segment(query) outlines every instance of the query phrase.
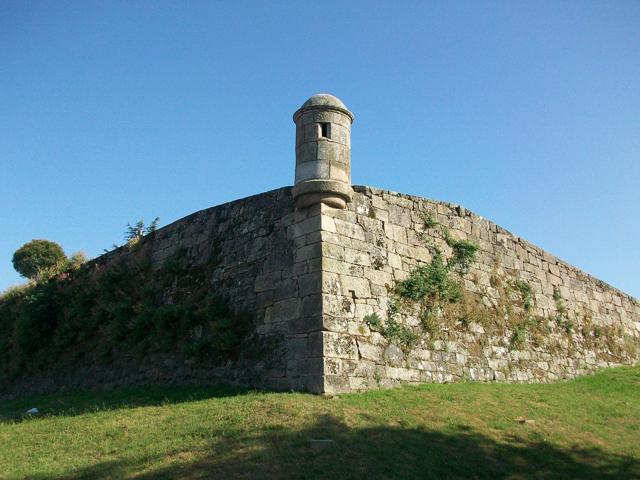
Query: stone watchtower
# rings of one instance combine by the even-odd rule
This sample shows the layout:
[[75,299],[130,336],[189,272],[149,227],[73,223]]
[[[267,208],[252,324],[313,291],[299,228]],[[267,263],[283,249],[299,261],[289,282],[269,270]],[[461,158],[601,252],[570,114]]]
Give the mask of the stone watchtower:
[[328,94],[318,94],[311,97],[294,114],[293,119],[296,125],[296,157],[295,184],[292,191],[296,208],[303,208],[314,204],[323,203],[329,206],[344,209],[352,197],[350,159],[350,132],[354,116],[338,98]]

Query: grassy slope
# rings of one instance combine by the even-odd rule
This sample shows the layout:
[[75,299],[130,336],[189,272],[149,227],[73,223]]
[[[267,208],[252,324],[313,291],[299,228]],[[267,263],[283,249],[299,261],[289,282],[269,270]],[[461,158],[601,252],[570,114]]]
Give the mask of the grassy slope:
[[[374,478],[586,478],[640,478],[640,367],[624,367],[570,382],[550,385],[506,385],[469,383],[445,385],[427,385],[341,396],[334,399],[296,393],[262,393],[215,389],[155,388],[96,394],[50,396],[0,403],[0,478]],[[333,439],[333,445],[323,449],[309,448],[309,438]],[[21,412],[36,405],[46,414],[38,418],[23,418]]]

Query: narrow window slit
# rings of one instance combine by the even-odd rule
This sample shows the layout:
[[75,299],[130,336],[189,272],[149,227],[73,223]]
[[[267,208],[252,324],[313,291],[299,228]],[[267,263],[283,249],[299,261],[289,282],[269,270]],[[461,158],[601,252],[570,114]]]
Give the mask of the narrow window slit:
[[321,137],[330,139],[331,137],[331,124],[329,123],[320,123],[321,131]]

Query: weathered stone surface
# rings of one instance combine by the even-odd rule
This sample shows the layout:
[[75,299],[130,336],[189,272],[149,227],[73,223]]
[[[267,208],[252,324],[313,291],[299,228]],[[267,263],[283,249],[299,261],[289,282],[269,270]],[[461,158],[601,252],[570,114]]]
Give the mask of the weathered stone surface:
[[[338,98],[325,94],[312,96],[293,116],[296,126],[296,161],[295,184],[292,192],[297,208],[301,209],[316,204],[321,204],[342,209],[352,198],[350,159],[350,131],[353,115]],[[317,99],[323,99],[320,103]]]
[[[227,300],[232,310],[255,313],[255,334],[266,341],[268,348],[258,356],[248,351],[243,361],[213,369],[204,369],[178,358],[154,355],[133,363],[129,358],[120,360],[116,358],[111,366],[78,365],[74,371],[47,372],[39,378],[32,377],[1,394],[46,392],[64,388],[99,388],[151,383],[210,383],[224,381],[271,388],[306,389],[317,392],[324,391],[322,372],[322,338],[312,334],[322,328],[321,265],[321,242],[307,243],[307,235],[320,231],[321,224],[320,207],[308,209],[302,212],[295,211],[290,186],[201,211],[159,229],[144,241],[150,248],[152,261],[158,266],[174,253],[183,249],[191,262],[196,265],[204,263],[214,254],[217,264],[211,275],[211,290]],[[112,262],[128,253],[120,248],[93,261],[102,264]]]
[[[325,391],[336,392],[392,386],[400,382],[447,381],[468,379],[484,381],[539,382],[574,377],[605,366],[638,362],[640,346],[640,306],[636,300],[589,276],[501,228],[461,207],[366,187],[354,187],[355,195],[346,210],[323,209],[321,223],[331,229],[320,233],[322,240],[334,247],[323,247],[322,270],[324,327],[335,331],[340,345],[353,346],[345,337],[351,336],[355,341],[356,351],[324,348],[325,362],[330,362],[333,370],[325,383]],[[505,283],[519,278],[530,285],[534,307],[531,313],[544,317],[553,328],[558,309],[554,294],[555,289],[561,294],[565,310],[572,320],[572,348],[560,333],[551,334],[560,350],[548,351],[527,340],[521,349],[509,348],[513,325],[501,336],[496,336],[477,323],[471,323],[466,331],[449,330],[450,341],[421,342],[409,355],[366,325],[365,316],[375,313],[384,317],[395,284],[409,275],[416,266],[430,262],[431,254],[424,244],[424,214],[432,215],[448,228],[452,238],[472,241],[480,247],[475,263],[465,278],[465,287],[472,292],[484,292],[488,307],[499,300],[499,290],[493,285],[494,277]],[[609,345],[617,345],[615,356],[603,342],[594,341],[592,333],[583,334],[585,328],[595,331],[604,328],[620,337],[609,339]],[[353,362],[381,367],[360,370],[356,375]],[[419,322],[410,316],[402,319],[406,325],[415,327]],[[440,243],[442,251],[451,255],[451,248]]]
[[[182,248],[194,265],[203,265],[214,255],[216,262],[210,277],[210,289],[228,301],[232,310],[255,313],[255,336],[269,347],[259,352],[242,352],[243,361],[208,370],[172,357],[151,357],[135,364],[118,358],[110,369],[100,370],[79,366],[76,372],[31,379],[13,390],[19,392],[150,383],[209,383],[223,380],[252,386],[330,393],[389,387],[405,382],[444,382],[470,379],[480,381],[541,382],[570,378],[607,366],[638,363],[640,347],[640,305],[637,300],[584,273],[462,207],[367,187],[355,187],[343,209],[329,207],[318,197],[319,203],[296,208],[290,186],[197,212],[158,230],[147,241],[156,267]],[[531,288],[531,313],[547,333],[539,339],[527,331],[516,345],[512,340],[519,325],[507,323],[499,332],[480,319],[466,320],[467,326],[439,325],[446,333],[437,339],[422,335],[411,348],[404,348],[398,340],[390,341],[367,318],[373,313],[384,319],[398,281],[406,279],[415,268],[433,260],[424,240],[435,243],[445,255],[451,255],[451,247],[423,225],[426,214],[448,227],[451,238],[470,240],[480,249],[463,282],[467,293],[482,294],[482,306],[498,309],[505,283],[525,280]],[[330,177],[335,164],[344,170],[335,178],[346,183],[345,153],[310,144],[317,141],[318,121],[331,123],[341,148],[349,148],[350,117],[337,105],[324,112],[311,105],[313,112],[303,112],[298,121],[298,163],[300,177],[324,175],[322,168],[304,166],[307,161],[327,161]],[[420,324],[417,314],[409,309],[395,319],[405,328],[416,330]],[[96,264],[114,261],[127,252],[119,249],[96,260]],[[512,310],[523,313],[523,305],[515,305]]]

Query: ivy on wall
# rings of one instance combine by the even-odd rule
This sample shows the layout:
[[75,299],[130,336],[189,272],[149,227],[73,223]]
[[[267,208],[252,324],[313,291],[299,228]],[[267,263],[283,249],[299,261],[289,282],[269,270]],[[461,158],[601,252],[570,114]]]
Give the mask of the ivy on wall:
[[200,265],[192,265],[185,250],[178,250],[164,261],[160,268],[153,268],[150,256],[150,243],[146,243],[124,248],[121,257],[106,264],[91,262],[78,269],[45,282],[9,292],[0,298],[0,379],[8,379],[49,368],[53,364],[61,364],[85,360],[91,362],[105,363],[122,354],[142,357],[148,354],[165,353],[205,361],[209,364],[218,365],[237,357],[242,343],[254,329],[252,315],[231,312],[226,303],[213,290],[209,279],[216,264],[215,249],[207,261]]

